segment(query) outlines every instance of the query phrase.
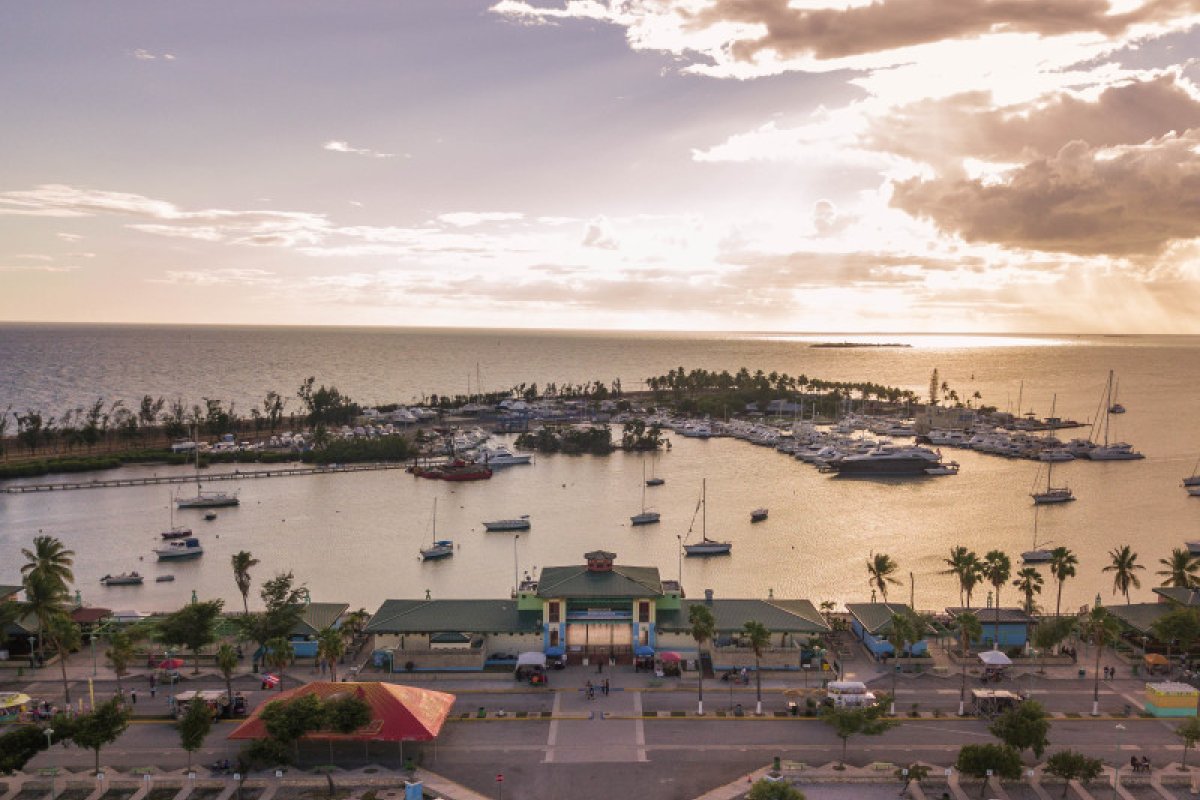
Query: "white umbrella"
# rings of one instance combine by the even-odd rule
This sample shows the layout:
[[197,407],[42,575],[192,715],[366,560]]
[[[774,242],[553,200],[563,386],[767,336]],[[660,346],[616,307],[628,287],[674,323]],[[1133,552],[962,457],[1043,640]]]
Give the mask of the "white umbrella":
[[979,652],[979,657],[982,662],[988,666],[1008,666],[1012,664],[1011,659],[1001,651],[995,650]]

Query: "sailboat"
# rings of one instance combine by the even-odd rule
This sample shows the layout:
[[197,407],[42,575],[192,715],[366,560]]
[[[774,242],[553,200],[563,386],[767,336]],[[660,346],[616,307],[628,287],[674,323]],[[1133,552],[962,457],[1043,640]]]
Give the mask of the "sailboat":
[[1088,451],[1087,457],[1092,460],[1104,461],[1109,460],[1132,460],[1144,458],[1144,454],[1133,450],[1131,445],[1123,442],[1109,443],[1109,418],[1112,413],[1114,381],[1113,372],[1110,369],[1106,390],[1106,399],[1104,405],[1105,414],[1103,425],[1103,444]]
[[1122,414],[1126,413],[1126,408],[1118,401],[1119,389],[1119,379],[1118,379],[1112,395],[1112,402],[1108,409],[1108,413],[1113,414]]
[[655,473],[654,467],[656,464],[656,456],[651,462],[652,465],[651,470],[651,477],[644,480],[644,485],[651,487],[660,486],[665,484],[665,479],[655,476],[654,471]]
[[161,532],[161,538],[167,540],[185,538],[192,535],[192,528],[183,526],[176,526],[174,520],[174,511],[175,509],[174,498],[169,496],[169,501],[168,505],[170,513],[170,528]]
[[452,556],[454,552],[453,540],[441,540],[437,539],[436,530],[436,520],[437,498],[434,498],[432,529],[432,542],[430,546],[420,550],[421,560],[434,560]]
[[655,524],[660,522],[660,513],[655,511],[647,511],[645,502],[647,481],[645,475],[645,464],[643,460],[643,476],[641,500],[641,512],[630,517],[631,525],[636,526],[651,524]]
[[1200,460],[1199,458],[1193,468],[1193,471],[1191,475],[1183,479],[1183,486],[1188,487],[1200,487]]
[[[199,442],[195,441],[195,465],[197,490],[195,497],[177,497],[176,502],[177,508],[211,508],[237,506],[240,502],[236,493],[232,494],[221,492],[203,492],[201,483],[199,465]],[[196,440],[195,433],[192,440]]]
[[1045,490],[1030,492],[1035,505],[1063,503],[1076,500],[1072,491],[1068,486],[1056,487],[1052,486],[1051,479],[1054,462],[1046,462],[1047,480]]
[[1023,563],[1045,563],[1051,561],[1054,552],[1050,551],[1043,546],[1051,542],[1043,542],[1039,546],[1038,537],[1038,510],[1035,505],[1034,513],[1033,549],[1021,553]]
[[[700,542],[693,544],[684,544],[683,548],[687,556],[706,556],[730,554],[732,543],[728,541],[720,541],[708,539],[706,529],[706,479],[702,484],[702,493],[697,508],[697,512],[702,511],[702,536]],[[690,525],[686,539],[693,532]],[[694,512],[692,523],[694,525],[695,516]]]

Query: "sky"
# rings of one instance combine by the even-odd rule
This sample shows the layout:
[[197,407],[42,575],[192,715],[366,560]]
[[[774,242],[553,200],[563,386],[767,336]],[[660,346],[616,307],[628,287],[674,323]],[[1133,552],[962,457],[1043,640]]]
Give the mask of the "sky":
[[217,0],[0,2],[0,321],[874,332],[1200,333],[1200,0]]

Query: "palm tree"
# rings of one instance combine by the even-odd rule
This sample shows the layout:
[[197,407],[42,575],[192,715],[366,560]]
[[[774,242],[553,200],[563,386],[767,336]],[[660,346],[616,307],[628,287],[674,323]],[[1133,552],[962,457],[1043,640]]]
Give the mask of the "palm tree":
[[1131,545],[1125,545],[1111,549],[1109,553],[1111,565],[1104,567],[1102,571],[1114,573],[1113,586],[1114,595],[1119,592],[1125,596],[1127,604],[1131,604],[1130,593],[1130,588],[1141,589],[1140,580],[1135,573],[1139,570],[1143,570],[1144,566],[1136,563],[1137,559],[1137,554],[1131,550]]
[[763,650],[769,645],[771,633],[762,623],[752,620],[744,623],[744,632],[754,653],[755,659],[756,694],[756,715],[761,716],[762,712],[761,678],[760,661]]
[[336,665],[345,653],[346,643],[341,631],[334,628],[327,628],[318,634],[317,641],[317,658],[325,660],[329,665],[331,680],[336,682]]
[[887,601],[887,584],[900,585],[900,581],[893,576],[898,569],[898,564],[888,555],[884,553],[870,553],[870,559],[866,564],[869,577],[869,585],[877,589],[886,604]]
[[912,612],[892,614],[891,623],[888,639],[893,648],[894,656],[897,661],[897,666],[891,670],[892,674],[892,685],[890,715],[895,716],[896,681],[899,659],[908,646],[920,640],[923,629],[920,622]]
[[[963,604],[966,597],[966,593],[969,573],[973,572],[977,559],[974,553],[964,546],[956,546],[951,549],[949,557],[942,560],[949,567],[939,574],[955,576],[959,582],[960,604]],[[969,600],[967,600],[966,606],[969,607]]]
[[982,575],[993,585],[996,594],[995,601],[995,624],[994,649],[999,649],[999,632],[1000,602],[1001,590],[1011,575],[1011,560],[1007,554],[998,550],[994,550],[987,553],[982,563]]
[[232,712],[233,697],[231,681],[233,675],[237,668],[239,661],[235,648],[227,643],[222,643],[215,654],[216,665],[225,679],[227,690],[227,696],[230,708]]
[[74,552],[67,549],[59,539],[51,536],[43,535],[34,538],[34,549],[22,548],[22,553],[28,561],[21,568],[21,573],[26,576],[36,573],[50,579],[65,591],[75,580],[72,571]]
[[711,640],[715,632],[715,619],[707,606],[700,604],[694,604],[689,607],[689,622],[691,626],[691,634],[697,645],[698,687],[698,714],[703,716],[703,668],[701,664],[701,652],[705,643]]
[[1055,616],[1061,616],[1061,598],[1063,587],[1067,579],[1075,576],[1076,572],[1075,568],[1078,564],[1078,559],[1072,551],[1065,547],[1055,547],[1051,552],[1050,565],[1051,574],[1056,578],[1058,584]]
[[972,595],[975,588],[983,578],[982,571],[982,563],[973,552],[968,554],[967,562],[964,567],[964,571],[960,579],[960,583],[965,595],[965,606],[969,611],[971,602]]
[[[67,590],[53,576],[35,569],[28,572],[24,579],[24,588],[26,600],[26,609],[34,615],[38,625],[38,642],[39,650],[44,657],[46,640],[53,640],[53,633],[50,629],[50,624],[56,617],[64,615],[64,607],[68,598]],[[56,645],[56,650],[60,651],[61,659],[65,661],[65,655]]]
[[1024,567],[1016,573],[1016,578],[1013,582],[1013,586],[1025,596],[1023,607],[1027,615],[1032,615],[1037,607],[1033,595],[1041,593],[1045,579],[1035,567]]
[[1160,559],[1159,563],[1165,568],[1155,573],[1164,578],[1162,586],[1167,587],[1194,588],[1200,585],[1195,573],[1200,563],[1200,556],[1192,555],[1186,547],[1173,549],[1169,559]]
[[279,689],[281,693],[284,689],[284,670],[292,661],[292,650],[291,645],[287,638],[282,636],[269,639],[264,646],[264,662],[277,670],[279,679]]
[[1120,622],[1102,606],[1097,606],[1092,609],[1087,622],[1089,630],[1094,638],[1096,649],[1096,660],[1094,680],[1094,690],[1092,716],[1099,716],[1099,686],[1100,662],[1103,649],[1107,641],[1114,640],[1120,633]]
[[247,551],[240,551],[231,556],[231,562],[237,587],[243,597],[244,613],[248,614],[248,595],[252,585],[252,581],[248,570],[261,563]]
[[969,611],[955,615],[953,622],[960,644],[960,661],[962,669],[962,682],[960,692],[959,716],[963,716],[965,711],[966,663],[970,642],[979,639],[982,635],[982,627],[977,616]]
[[118,691],[123,697],[122,676],[128,672],[128,667],[134,656],[134,650],[132,638],[123,631],[118,631],[111,636],[108,649],[105,654],[112,666],[117,677]]

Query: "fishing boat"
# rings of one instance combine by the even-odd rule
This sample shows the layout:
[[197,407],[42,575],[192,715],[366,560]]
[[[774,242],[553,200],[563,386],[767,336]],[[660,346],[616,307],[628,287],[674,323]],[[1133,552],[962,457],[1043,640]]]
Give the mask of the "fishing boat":
[[[707,538],[706,525],[706,479],[702,484],[702,493],[690,526],[684,540],[683,548],[686,555],[691,556],[701,556],[724,555],[731,553],[732,542],[726,541],[720,541]],[[702,526],[702,535],[699,542],[692,544],[685,543],[687,539],[691,534],[697,512],[701,512]]]
[[141,585],[145,578],[135,571],[130,573],[124,573],[116,575],[105,575],[100,579],[100,583],[105,586]]
[[519,518],[511,519],[505,519],[483,522],[484,527],[486,532],[496,532],[521,531],[530,529],[531,525],[528,515],[523,515]]
[[1076,500],[1071,489],[1067,486],[1057,487],[1052,486],[1051,478],[1054,462],[1046,462],[1046,471],[1047,477],[1046,486],[1043,491],[1033,491],[1030,495],[1036,505],[1053,504],[1068,502]]
[[645,502],[646,492],[646,473],[645,464],[643,461],[643,476],[641,496],[641,512],[630,517],[631,525],[638,526],[660,523],[660,513],[655,511],[647,511]]
[[185,538],[192,535],[192,528],[184,526],[176,526],[174,516],[175,505],[174,498],[169,497],[169,501],[168,506],[170,514],[170,528],[160,533],[162,540],[167,540]]
[[768,518],[768,508],[759,508],[752,511],[750,515],[750,519],[752,523],[764,521]]
[[1038,508],[1035,504],[1034,513],[1033,548],[1029,551],[1025,551],[1021,554],[1023,562],[1028,564],[1041,563],[1048,563],[1052,558],[1052,551],[1043,547],[1050,542],[1043,542],[1039,545],[1038,538]]
[[196,537],[167,541],[164,546],[153,550],[159,561],[170,560],[185,560],[200,557],[203,553],[203,548]]
[[228,507],[240,505],[240,501],[236,493],[214,492],[203,492],[200,476],[199,459],[199,447],[197,441],[195,449],[195,461],[196,495],[191,497],[177,497],[176,502],[177,508],[207,508]]
[[454,551],[453,540],[438,540],[436,533],[436,522],[437,498],[434,498],[431,541],[431,546],[420,549],[420,555],[423,560],[435,560],[445,558],[453,555]]

